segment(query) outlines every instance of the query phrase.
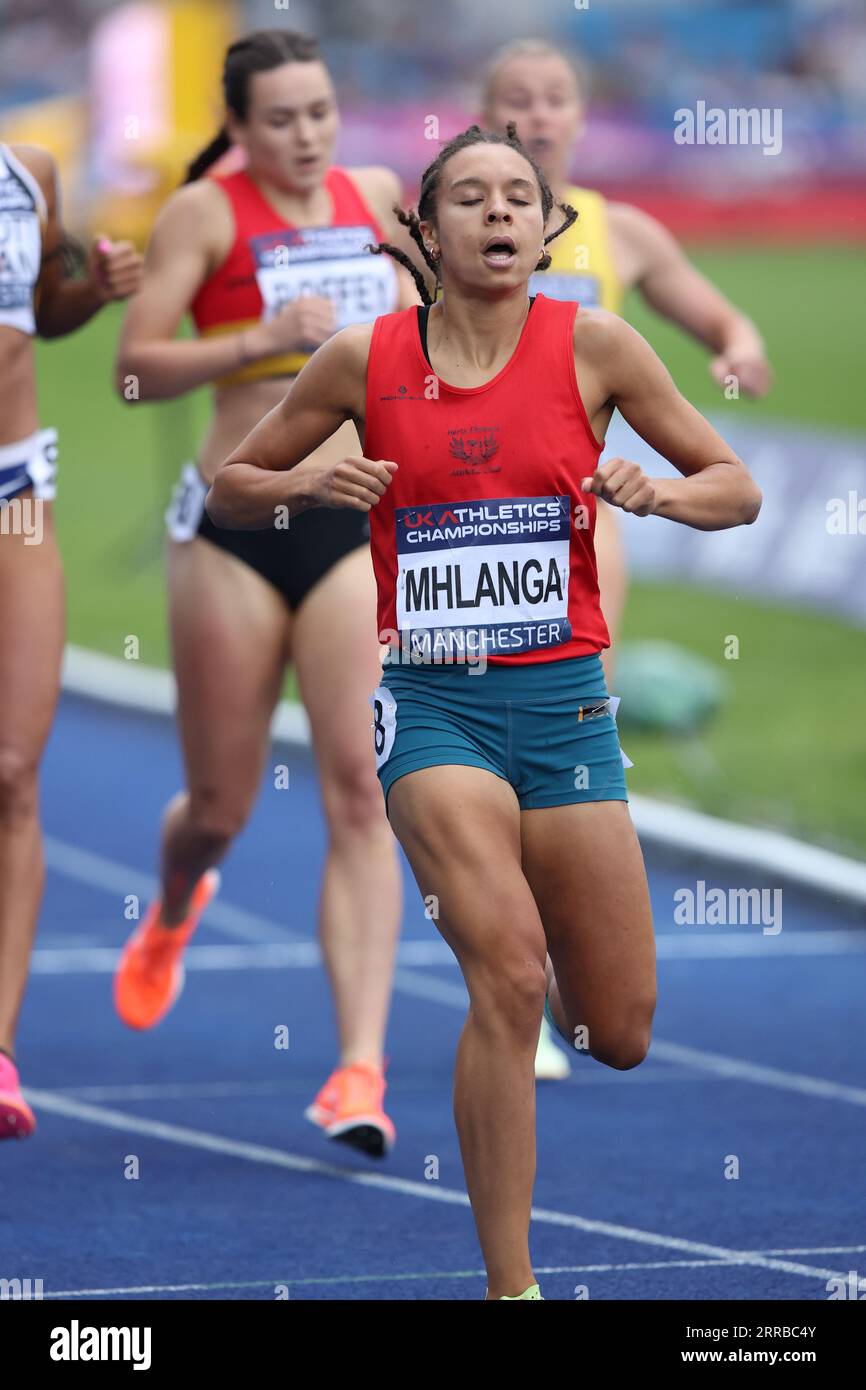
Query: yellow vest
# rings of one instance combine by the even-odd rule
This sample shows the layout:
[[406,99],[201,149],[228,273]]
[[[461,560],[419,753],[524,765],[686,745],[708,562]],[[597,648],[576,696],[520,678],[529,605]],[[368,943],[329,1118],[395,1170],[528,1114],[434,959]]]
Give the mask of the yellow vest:
[[[532,274],[529,286],[530,295],[540,292],[550,298],[577,301],[585,308],[600,307],[615,313],[622,312],[623,290],[614,267],[610,244],[606,199],[596,191],[572,186],[567,189],[563,201],[576,209],[579,215],[577,221],[564,233],[553,240],[546,248],[553,260],[548,270]],[[562,223],[562,214],[555,206],[548,225],[551,230]]]

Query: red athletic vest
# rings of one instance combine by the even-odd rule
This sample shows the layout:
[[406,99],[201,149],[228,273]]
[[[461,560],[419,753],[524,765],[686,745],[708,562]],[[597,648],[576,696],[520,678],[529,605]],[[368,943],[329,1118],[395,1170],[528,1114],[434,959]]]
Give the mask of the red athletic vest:
[[[304,292],[333,299],[339,329],[391,311],[397,303],[397,279],[389,257],[372,255],[364,248],[383,239],[380,226],[345,170],[334,167],[328,170],[324,181],[333,206],[333,219],[327,226],[298,228],[284,222],[244,170],[215,178],[232,207],[236,236],[226,259],[198,291],[190,310],[200,336],[237,331],[274,316],[285,304]],[[266,377],[297,375],[310,354],[293,352],[251,363],[220,379],[220,386]]]
[[438,380],[424,355],[415,308],[378,318],[373,331],[367,375],[365,457],[395,461],[400,466],[382,499],[371,509],[371,549],[378,590],[378,623],[381,642],[405,644],[431,658],[458,660],[484,652],[491,663],[528,664],[592,654],[611,644],[599,601],[594,543],[596,498],[579,490],[580,480],[594,472],[602,446],[594,439],[575,379],[572,333],[577,304],[555,301],[538,294],[516,350],[504,368],[488,384],[462,389]]

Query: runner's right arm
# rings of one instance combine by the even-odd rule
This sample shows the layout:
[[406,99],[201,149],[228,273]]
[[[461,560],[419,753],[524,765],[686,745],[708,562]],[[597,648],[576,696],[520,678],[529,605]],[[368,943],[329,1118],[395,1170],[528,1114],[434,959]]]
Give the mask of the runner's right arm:
[[172,398],[223,376],[250,362],[310,344],[317,346],[333,331],[333,312],[328,302],[309,296],[288,305],[275,319],[234,332],[203,339],[175,340],[176,331],[200,287],[226,256],[233,233],[230,210],[219,188],[205,180],[182,188],[172,195],[159,215],[147,251],[142,289],[130,303],[121,332],[116,368],[116,389],[127,400]]
[[362,438],[366,401],[366,374],[373,324],[352,326],[336,334],[310,358],[282,401],[264,417],[219,468],[206,500],[206,509],[215,525],[234,530],[263,529],[273,526],[281,508],[289,517],[316,505],[368,511],[384,493],[398,464],[361,458],[319,459],[309,457],[346,421],[353,422]]

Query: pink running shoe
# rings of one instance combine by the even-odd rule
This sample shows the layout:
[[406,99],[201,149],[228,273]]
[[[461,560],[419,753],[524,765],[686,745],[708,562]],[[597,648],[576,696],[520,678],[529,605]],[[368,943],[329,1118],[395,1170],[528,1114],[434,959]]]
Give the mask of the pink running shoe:
[[25,1138],[32,1134],[36,1127],[36,1118],[21,1093],[18,1072],[14,1063],[4,1054],[0,1052],[0,1140],[7,1138]]

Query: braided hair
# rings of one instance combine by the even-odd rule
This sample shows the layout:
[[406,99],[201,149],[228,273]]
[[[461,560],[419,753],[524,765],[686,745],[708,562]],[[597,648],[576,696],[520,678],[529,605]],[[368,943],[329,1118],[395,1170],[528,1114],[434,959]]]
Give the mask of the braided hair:
[[[398,221],[407,228],[425,262],[436,278],[437,288],[440,279],[438,258],[434,258],[426,246],[420,227],[421,222],[431,220],[435,214],[436,197],[445,164],[461,150],[480,143],[507,145],[521,155],[532,167],[540,189],[543,214],[545,225],[555,203],[554,195],[540,167],[519,141],[515,122],[508,122],[505,135],[484,130],[476,123],[444,145],[439,154],[422,175],[417,211],[406,212],[396,204],[393,209]],[[411,274],[423,303],[428,305],[433,303],[423,275],[407,254],[393,245],[383,242],[366,248],[374,254],[388,254],[400,263]],[[559,227],[544,238],[544,246],[571,227],[578,218],[578,212],[568,204],[559,203],[565,219]],[[551,263],[551,256],[546,252],[536,268],[546,270]]]
[[[222,84],[226,107],[241,121],[245,120],[248,111],[251,78],[258,72],[268,71],[288,63],[322,61],[316,38],[294,31],[273,29],[252,32],[229,46],[224,61]],[[189,164],[184,182],[189,183],[198,179],[224,154],[231,148],[231,140],[224,125],[214,138]]]

